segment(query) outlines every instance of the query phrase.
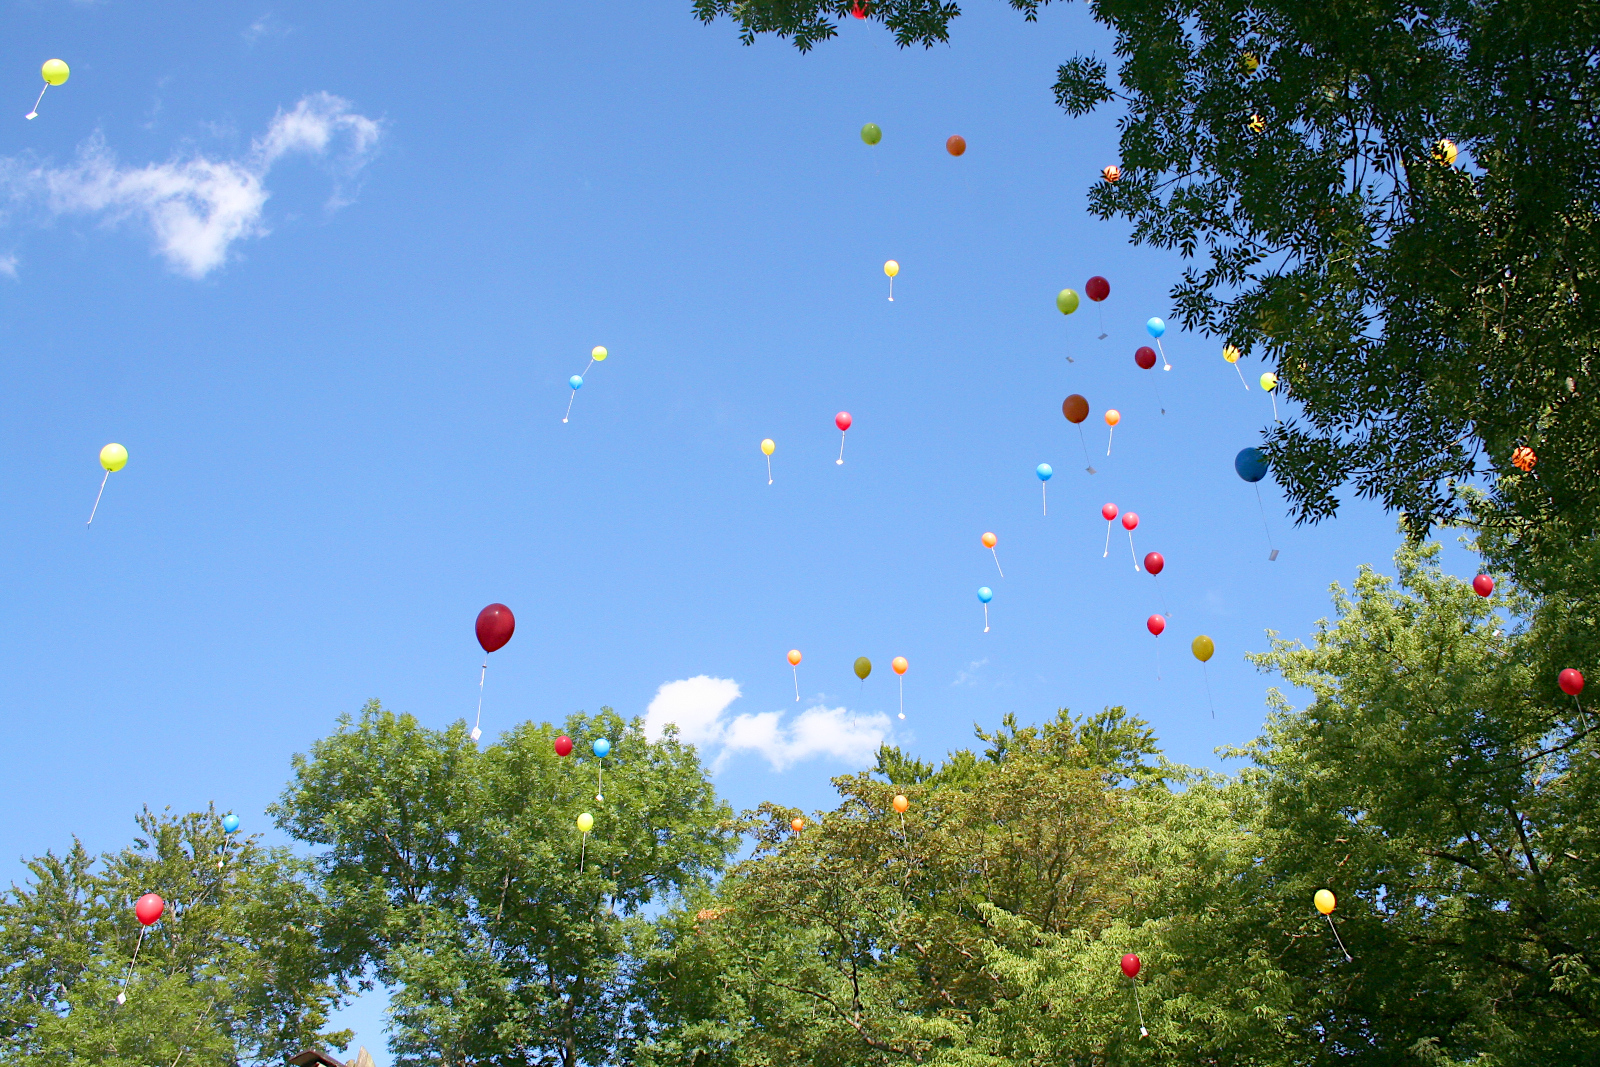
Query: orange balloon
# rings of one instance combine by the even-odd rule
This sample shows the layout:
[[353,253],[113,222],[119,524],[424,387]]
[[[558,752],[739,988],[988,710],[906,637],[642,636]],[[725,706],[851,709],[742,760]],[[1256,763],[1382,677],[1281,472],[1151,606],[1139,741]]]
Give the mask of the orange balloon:
[[1108,409],[1104,415],[1105,422],[1110,426],[1116,426],[1120,421],[1120,412],[1115,409]]
[[903,657],[895,657],[891,663],[891,667],[897,675],[902,675],[906,673],[909,665],[907,659]]
[[1074,394],[1067,397],[1063,402],[1062,409],[1064,417],[1071,423],[1080,424],[1086,419],[1089,413],[1089,404],[1086,398],[1078,394]]
[[954,135],[947,139],[946,148],[950,155],[959,157],[966,151],[966,143],[963,137],[958,135]]
[[1109,184],[1113,184],[1120,180],[1121,172],[1118,166],[1112,165],[1104,168],[1102,172],[1103,179]]
[[896,795],[893,800],[893,806],[896,811],[903,814],[909,809],[909,800],[903,795]]
[[788,661],[793,666],[797,666],[802,659],[801,651],[797,650],[790,650],[787,656]]
[[997,543],[997,536],[991,532],[985,532],[982,536],[981,541],[984,547],[994,548]]
[[791,820],[791,829],[796,833],[801,832],[804,826],[804,820],[798,816]]

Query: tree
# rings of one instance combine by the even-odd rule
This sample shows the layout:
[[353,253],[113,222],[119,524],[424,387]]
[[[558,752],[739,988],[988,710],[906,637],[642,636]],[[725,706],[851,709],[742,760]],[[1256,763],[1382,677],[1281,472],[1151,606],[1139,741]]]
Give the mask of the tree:
[[[668,736],[648,741],[638,720],[626,724],[607,707],[598,716],[573,715],[563,727],[578,747],[565,759],[554,752],[555,728],[526,722],[480,752],[462,722],[434,732],[373,702],[294,762],[295,773],[274,812],[283,829],[317,849],[316,861],[333,913],[323,939],[341,962],[395,987],[389,1014],[398,1064],[563,1065],[613,1063],[624,1051],[633,1012],[630,944],[646,927],[640,909],[693,891],[719,870],[734,846],[730,810],[717,800],[693,749]],[[598,737],[613,741],[604,765],[604,800],[598,799],[599,761],[589,753]],[[594,815],[593,833],[581,835],[574,822],[585,811]]]
[[[30,884],[13,887],[0,904],[0,1060],[47,1064],[89,1063],[117,1067],[163,1063],[198,1067],[272,1063],[310,1044],[345,1045],[350,1032],[324,1032],[329,1013],[346,990],[334,961],[319,949],[315,935],[323,913],[306,865],[280,849],[267,849],[224,832],[214,812],[174,816],[144,811],[137,821],[141,834],[132,847],[96,860],[77,841],[65,855],[48,853],[29,862]],[[132,902],[146,892],[156,892],[166,900],[166,914],[140,939]]]

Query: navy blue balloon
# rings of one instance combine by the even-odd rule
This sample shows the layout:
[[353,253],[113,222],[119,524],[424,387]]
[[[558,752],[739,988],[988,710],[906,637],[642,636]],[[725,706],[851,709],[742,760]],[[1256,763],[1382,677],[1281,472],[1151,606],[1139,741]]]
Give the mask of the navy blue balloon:
[[232,833],[238,829],[240,821],[237,815],[231,814],[227,814],[221,821],[222,828],[228,833]]
[[1268,472],[1268,464],[1265,456],[1259,449],[1251,447],[1241,450],[1237,455],[1235,461],[1235,470],[1244,481],[1255,483],[1263,479]]
[[594,740],[592,747],[595,755],[603,759],[608,755],[612,747],[610,741],[604,738]]

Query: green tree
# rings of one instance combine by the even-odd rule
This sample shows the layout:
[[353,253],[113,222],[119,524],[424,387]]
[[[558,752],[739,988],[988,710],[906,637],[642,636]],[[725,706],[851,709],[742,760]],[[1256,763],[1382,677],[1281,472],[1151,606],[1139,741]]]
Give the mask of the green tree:
[[[577,745],[566,759],[554,754],[555,727],[526,722],[480,752],[462,722],[436,732],[372,703],[295,761],[295,774],[274,812],[282,828],[312,846],[333,914],[323,938],[338,960],[391,986],[391,1047],[401,1065],[609,1064],[624,1055],[633,1015],[631,940],[649,927],[639,910],[694,891],[719,870],[735,846],[730,809],[717,800],[692,747],[681,745],[673,732],[655,743],[606,708],[598,716],[573,715],[563,727]],[[600,765],[590,743],[602,737],[614,745],[604,762],[604,800],[599,799]],[[595,818],[592,834],[580,835],[575,820],[586,811]]]
[[[63,855],[48,853],[29,862],[30,883],[13,887],[0,904],[0,1061],[39,1064],[93,1063],[110,1067],[176,1064],[198,1067],[271,1062],[311,1044],[345,1045],[350,1032],[324,1032],[329,1012],[345,991],[335,961],[320,949],[315,935],[323,914],[306,865],[286,852],[226,833],[213,812],[174,816],[146,811],[137,820],[141,833],[131,848],[95,859],[77,842]],[[132,903],[149,891],[166,900],[166,913],[140,939]]]

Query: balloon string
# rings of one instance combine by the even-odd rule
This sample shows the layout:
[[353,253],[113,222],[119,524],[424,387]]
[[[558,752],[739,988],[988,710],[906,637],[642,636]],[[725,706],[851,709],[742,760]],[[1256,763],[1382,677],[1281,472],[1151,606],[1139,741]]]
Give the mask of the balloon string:
[[1042,503],[1043,514],[1047,517],[1047,487],[1045,483],[1041,483]]
[[1171,614],[1169,606],[1165,600],[1164,593],[1164,587],[1159,578],[1157,576],[1158,588],[1158,592],[1163,603],[1164,615],[1169,618]]
[[487,661],[487,655],[480,673],[480,696],[474,730],[477,730],[481,725],[481,711],[483,699],[484,679],[486,675]]
[[1092,474],[1096,473],[1087,451],[1086,438],[1084,435],[1080,423],[1077,427],[1080,437],[1080,442],[1083,448],[1088,472]]
[[985,623],[984,632],[987,633],[990,629],[987,611],[987,604],[983,604]]
[[1159,387],[1159,379],[1153,376],[1151,377],[1158,400],[1158,404],[1161,414],[1165,415],[1164,399],[1161,394]]
[[1097,313],[1099,317],[1099,323],[1101,332],[1097,338],[1103,340],[1108,336],[1105,330],[1103,318],[1103,308],[1098,306],[1098,301],[1097,304]]
[[904,717],[903,704],[903,675],[899,679],[899,716],[902,720]]
[[1259,484],[1255,482],[1255,487],[1258,498],[1258,505],[1263,523],[1264,530],[1268,538],[1269,543],[1269,547],[1272,551],[1271,558],[1276,558],[1276,552],[1269,526],[1265,515],[1264,506],[1259,489]]
[[1107,523],[1105,547],[1103,551],[1103,558],[1107,558],[1109,550],[1109,537],[1112,527],[1112,520],[1108,520]]
[[846,431],[841,431],[841,446],[838,459],[836,460],[836,464],[841,465],[843,461],[842,459],[845,443]]
[[772,476],[770,455],[767,458],[767,462],[769,473],[769,485],[773,484],[773,480]]
[[597,788],[596,801],[603,801],[603,756],[599,762],[598,769]]
[[1324,916],[1328,923],[1338,946],[1348,962],[1353,962],[1353,959],[1343,944],[1338,934],[1336,927],[1333,922],[1330,915],[1325,914]]
[[890,280],[889,295],[888,299],[891,303],[894,300],[893,295],[893,276],[890,276]]
[[1139,572],[1140,568],[1136,552],[1133,541],[1132,530],[1128,531],[1130,547],[1130,555],[1133,561],[1134,571]]
[[1158,347],[1162,357],[1164,366],[1163,367],[1163,371],[1169,371],[1172,369],[1164,354],[1164,350],[1160,338],[1156,338]]
[[1108,436],[1108,447],[1106,455],[1109,456],[1111,453],[1112,443],[1114,436],[1114,425],[1109,427]]
[[1586,716],[1579,702],[1576,694],[1573,695],[1574,704],[1578,711],[1585,732],[1588,732],[1589,728]]
[[1137,978],[1131,978],[1130,980],[1134,988],[1136,1004],[1140,1026],[1140,1034],[1141,1038],[1149,1036],[1142,1015],[1142,1007],[1138,992],[1138,983]]
[[1248,393],[1248,384],[1244,379],[1240,367],[1236,361],[1234,365],[1242,384]]
[[39,104],[42,102],[42,98],[50,85],[47,81],[45,85],[41,90],[32,111],[24,117],[30,120],[36,117]]
[[102,484],[98,493],[90,516],[86,526],[91,526],[105,487],[110,472],[108,469],[103,477]]
[[1212,718],[1215,719],[1215,710],[1211,692],[1209,688],[1209,681],[1208,670],[1204,661],[1202,661],[1203,675],[1208,698],[1208,705],[1210,708]]
[[147,927],[141,925],[136,946],[123,980],[122,985],[124,991],[136,963],[138,952],[142,944],[142,939]]
[[795,698],[797,702],[800,700],[800,696],[798,688],[798,683],[797,666],[792,666],[794,677],[796,696]]
[[997,570],[1002,578],[1004,577],[1003,572],[998,562],[997,550],[991,547],[991,551],[994,556],[995,561],[997,565]]
[[569,421],[570,413],[576,394],[576,390],[572,390],[567,411],[562,420],[564,424]]
[[580,847],[580,874],[583,873],[586,857],[586,848],[587,832],[583,832]]
[[590,363],[586,367],[583,373],[580,377],[585,377],[596,361],[592,357]]
[[1269,390],[1269,398],[1271,398],[1275,421],[1281,421],[1276,410],[1275,397],[1275,393]]

